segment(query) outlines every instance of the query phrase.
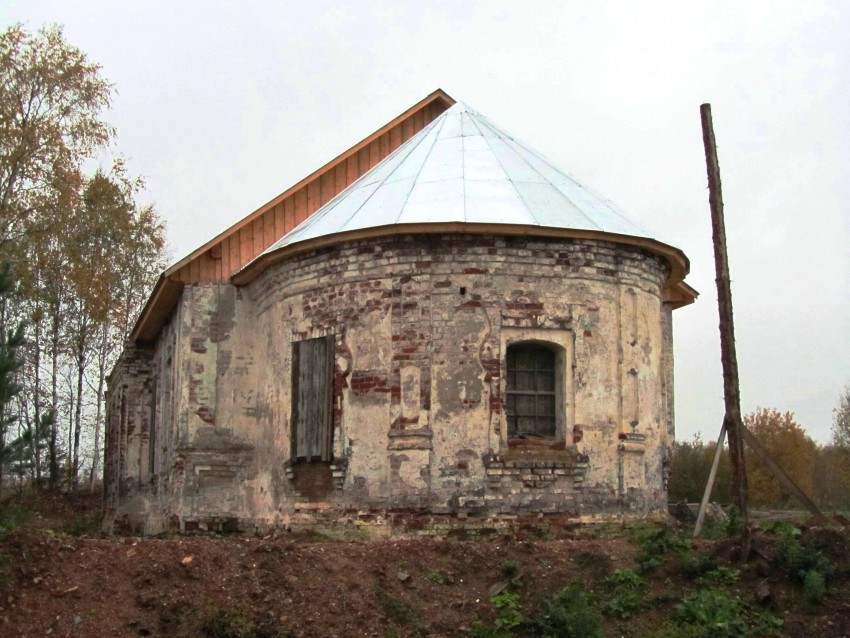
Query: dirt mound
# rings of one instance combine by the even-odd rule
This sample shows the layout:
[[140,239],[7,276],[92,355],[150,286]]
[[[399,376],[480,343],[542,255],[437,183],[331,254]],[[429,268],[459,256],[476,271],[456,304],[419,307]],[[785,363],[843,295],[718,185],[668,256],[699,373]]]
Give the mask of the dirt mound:
[[[579,578],[604,608],[619,611],[610,584],[615,570],[642,567],[647,547],[662,547],[657,543],[643,546],[627,533],[615,538],[573,538],[567,539],[505,538],[471,541],[424,539],[396,541],[340,542],[283,533],[263,538],[200,536],[161,538],[107,538],[92,530],[79,537],[80,520],[89,521],[97,501],[84,498],[75,502],[47,499],[38,505],[46,507],[0,541],[0,636],[189,636],[274,638],[311,636],[466,636],[475,624],[490,628],[502,612],[490,601],[505,591],[521,600],[524,617],[535,614],[540,600],[561,591],[567,584]],[[802,589],[761,559],[742,569],[732,591],[741,600],[752,601],[759,584],[768,583],[771,598],[766,607],[784,622],[781,635],[809,636],[814,632],[825,638],[850,634],[850,594],[846,552],[829,595],[818,607],[804,607]],[[639,614],[626,617],[613,612],[604,618],[607,635],[638,636],[662,626],[675,613],[675,604],[697,588],[710,564],[736,568],[723,557],[727,542],[702,541],[664,556],[655,572],[642,572],[649,586]],[[843,551],[846,535],[821,530],[818,542],[831,553]],[[762,543],[770,551],[771,537]]]

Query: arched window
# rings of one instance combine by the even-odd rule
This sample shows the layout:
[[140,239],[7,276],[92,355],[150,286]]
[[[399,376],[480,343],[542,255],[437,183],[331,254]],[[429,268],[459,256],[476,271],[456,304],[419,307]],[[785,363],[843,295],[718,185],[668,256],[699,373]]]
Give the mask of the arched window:
[[509,438],[556,438],[556,357],[554,351],[544,346],[534,343],[518,343],[507,348],[507,421]]

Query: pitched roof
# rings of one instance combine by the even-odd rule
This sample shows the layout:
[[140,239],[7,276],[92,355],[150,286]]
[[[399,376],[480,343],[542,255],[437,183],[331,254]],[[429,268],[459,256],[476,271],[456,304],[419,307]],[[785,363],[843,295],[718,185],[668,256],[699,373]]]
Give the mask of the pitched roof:
[[204,244],[166,270],[159,278],[130,336],[133,341],[149,341],[154,338],[177,304],[184,284],[226,282],[245,265],[399,147],[451,106],[456,101],[441,89],[437,89],[367,137]]
[[697,293],[683,281],[690,264],[681,250],[660,241],[628,219],[610,203],[465,104],[457,102],[425,128],[294,229],[286,233],[231,278],[236,285],[247,284],[274,263],[298,253],[350,240],[406,233],[465,232],[603,239],[642,247],[666,258],[672,269],[664,290],[665,299],[676,307],[694,302]]
[[220,282],[247,283],[273,263],[299,252],[351,239],[401,233],[472,232],[604,239],[639,246],[666,257],[672,270],[663,294],[676,307],[693,302],[697,293],[683,281],[690,265],[681,250],[656,240],[620,213],[615,207],[469,107],[438,89],[378,130],[173,265],[161,275],[132,332],[132,341],[153,340],[176,306],[185,284]]

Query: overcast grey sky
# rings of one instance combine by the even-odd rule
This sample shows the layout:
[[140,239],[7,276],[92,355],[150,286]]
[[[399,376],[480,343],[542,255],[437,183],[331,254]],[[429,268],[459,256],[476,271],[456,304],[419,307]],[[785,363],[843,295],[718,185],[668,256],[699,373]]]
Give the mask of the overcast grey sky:
[[723,181],[744,412],[760,406],[795,412],[799,423],[819,442],[826,442],[841,388],[850,382],[850,46],[850,1],[578,2],[297,2],[0,0],[0,24],[22,21],[31,29],[53,22],[64,23],[67,39],[88,53],[120,91],[108,118],[118,127],[118,150],[127,157],[129,170],[147,178],[147,195],[167,222],[173,258],[180,258],[358,141],[438,87],[463,100],[619,206],[633,221],[686,252],[693,267],[688,282],[702,293],[696,305],[675,312],[677,432],[681,439],[698,432],[714,440],[724,416],[710,222],[698,105],[711,102]]

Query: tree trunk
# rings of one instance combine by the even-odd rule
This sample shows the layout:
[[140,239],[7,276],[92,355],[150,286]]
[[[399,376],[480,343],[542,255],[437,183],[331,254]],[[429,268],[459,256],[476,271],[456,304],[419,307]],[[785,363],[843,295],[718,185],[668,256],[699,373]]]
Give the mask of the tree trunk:
[[106,363],[108,351],[109,337],[111,324],[108,319],[104,324],[101,345],[99,354],[98,365],[97,409],[96,412],[95,429],[94,450],[90,483],[90,492],[93,493],[99,467],[100,453],[100,438],[104,389],[106,374]]
[[58,398],[59,322],[61,303],[57,298],[52,308],[51,363],[51,407],[53,414],[49,442],[49,487],[53,491],[58,490],[60,479],[60,472],[58,454],[58,431],[59,425]]
[[84,342],[81,337],[78,342],[77,359],[77,402],[75,412],[73,434],[73,452],[72,473],[71,478],[73,487],[77,486],[79,466],[79,451],[81,435],[81,423],[82,403],[83,385],[85,365],[84,346]]
[[[5,296],[0,296],[0,343],[4,343],[8,333],[7,329],[6,312],[7,310]],[[4,402],[0,400],[0,449],[5,448],[6,434],[6,407]],[[2,497],[2,493],[4,481],[4,464],[0,461],[0,497]]]
[[72,455],[73,445],[74,419],[76,404],[76,400],[74,384],[69,372],[69,376],[65,379],[68,384],[68,391],[69,395],[68,404],[68,416],[67,433],[68,439],[67,443],[66,464],[66,471],[69,484],[71,480],[73,472],[73,453]]
[[33,341],[34,353],[34,380],[33,403],[34,422],[36,427],[31,442],[33,462],[34,464],[34,477],[37,485],[41,487],[40,456],[40,450],[39,452],[41,430],[40,429],[41,420],[40,405],[40,376],[41,354],[41,317],[38,317],[38,321],[34,321],[34,337]]

